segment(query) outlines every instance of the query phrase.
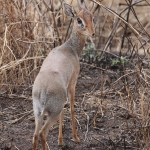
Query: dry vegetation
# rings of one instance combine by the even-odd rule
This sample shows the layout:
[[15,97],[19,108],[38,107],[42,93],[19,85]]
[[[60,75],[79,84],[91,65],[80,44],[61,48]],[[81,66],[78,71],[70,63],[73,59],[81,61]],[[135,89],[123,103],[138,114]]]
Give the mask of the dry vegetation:
[[[96,126],[96,120],[99,115],[103,116],[109,107],[114,107],[119,111],[123,109],[128,113],[122,115],[128,120],[125,122],[127,131],[132,134],[136,148],[143,149],[149,149],[150,145],[150,121],[149,117],[150,113],[150,42],[150,0],[106,0],[100,1],[92,0],[97,4],[94,10],[96,29],[96,36],[92,39],[88,39],[81,57],[81,64],[90,65],[91,68],[97,68],[101,72],[97,80],[98,88],[94,88],[89,92],[84,94],[82,104],[83,110],[91,108],[96,108],[95,114],[92,118],[88,118],[90,116],[90,112],[82,114]],[[52,48],[57,46],[64,42],[69,37],[72,26],[72,20],[69,20],[62,12],[61,1],[47,0],[44,1],[40,0],[0,0],[0,97],[12,97],[31,98],[30,92],[32,88],[32,85],[43,60]],[[132,116],[133,124],[129,124],[128,119]]]

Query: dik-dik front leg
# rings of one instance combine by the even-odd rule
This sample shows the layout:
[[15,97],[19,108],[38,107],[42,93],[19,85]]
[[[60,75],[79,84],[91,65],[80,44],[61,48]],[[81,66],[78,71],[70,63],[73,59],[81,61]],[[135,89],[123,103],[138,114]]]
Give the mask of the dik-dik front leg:
[[77,135],[76,131],[76,127],[74,115],[74,104],[75,90],[75,85],[73,84],[71,84],[68,89],[70,104],[71,112],[72,126],[73,138],[75,142],[80,142],[80,140]]

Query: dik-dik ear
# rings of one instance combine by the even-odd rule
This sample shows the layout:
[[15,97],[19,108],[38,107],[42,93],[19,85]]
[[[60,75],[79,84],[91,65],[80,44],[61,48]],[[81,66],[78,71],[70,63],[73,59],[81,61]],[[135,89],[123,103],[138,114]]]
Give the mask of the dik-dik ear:
[[76,16],[76,13],[73,7],[70,5],[66,3],[64,3],[64,10],[65,14],[69,16],[74,17]]

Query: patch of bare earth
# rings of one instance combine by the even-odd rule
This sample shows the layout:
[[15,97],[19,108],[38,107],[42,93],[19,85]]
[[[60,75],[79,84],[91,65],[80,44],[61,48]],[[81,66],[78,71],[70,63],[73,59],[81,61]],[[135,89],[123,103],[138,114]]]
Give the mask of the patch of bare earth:
[[[124,150],[122,149],[131,150],[138,149],[135,143],[135,139],[130,131],[133,127],[134,130],[134,122],[136,118],[132,115],[124,108],[119,105],[120,103],[116,96],[112,95],[96,98],[92,92],[97,90],[101,88],[100,81],[101,80],[100,75],[105,80],[106,76],[102,73],[100,69],[81,64],[81,69],[76,88],[75,119],[76,117],[77,132],[80,139],[80,143],[74,143],[72,139],[72,135],[70,115],[69,110],[69,102],[65,105],[65,109],[63,125],[63,136],[65,145],[62,147],[57,146],[58,126],[58,122],[51,130],[48,135],[47,140],[48,149],[53,150]],[[20,96],[11,98],[9,97],[0,97],[0,107],[1,111],[0,118],[0,150],[31,150],[31,143],[35,125],[34,124],[34,119],[32,109],[32,100],[29,98],[21,98]],[[37,149],[41,149],[40,139]],[[31,97],[31,88],[28,96]],[[105,87],[109,86],[106,81]]]

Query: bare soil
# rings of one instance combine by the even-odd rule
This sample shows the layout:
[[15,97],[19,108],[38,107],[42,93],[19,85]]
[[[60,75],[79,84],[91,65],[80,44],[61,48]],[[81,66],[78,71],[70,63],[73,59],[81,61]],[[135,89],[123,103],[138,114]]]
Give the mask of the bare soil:
[[[50,150],[125,150],[123,149],[130,150],[138,149],[138,145],[135,144],[135,136],[131,133],[131,129],[134,129],[134,124],[135,118],[124,108],[119,106],[119,100],[116,96],[102,97],[98,98],[99,102],[96,102],[92,96],[92,91],[100,90],[100,80],[103,79],[105,80],[106,76],[100,77],[104,74],[100,69],[83,64],[81,64],[80,74],[78,80],[76,88],[75,105],[75,115],[77,128],[77,132],[80,139],[80,143],[73,142],[72,137],[71,123],[69,109],[69,102],[65,105],[65,109],[63,125],[63,136],[65,145],[62,147],[57,146],[58,126],[58,122],[51,130],[47,138],[47,144]],[[13,98],[0,96],[0,107],[1,111],[0,118],[0,150],[31,150],[31,144],[35,126],[33,114],[32,109],[32,101],[29,97],[24,98],[20,96],[12,97]],[[39,141],[37,149],[41,149],[40,139]],[[31,97],[31,87],[28,92],[28,96]],[[115,78],[111,73],[111,79]],[[22,91],[23,89],[19,89]]]

